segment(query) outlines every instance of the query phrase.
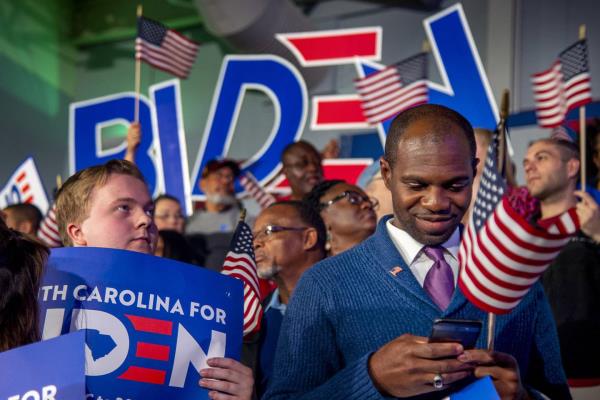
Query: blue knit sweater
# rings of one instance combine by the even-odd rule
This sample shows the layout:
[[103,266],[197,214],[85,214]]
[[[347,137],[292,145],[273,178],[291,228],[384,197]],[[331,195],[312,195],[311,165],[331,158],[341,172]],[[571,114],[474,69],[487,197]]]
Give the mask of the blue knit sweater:
[[[390,217],[380,220],[375,234],[359,245],[337,256],[322,261],[305,273],[295,290],[285,316],[278,344],[273,373],[273,380],[264,399],[271,400],[296,399],[335,400],[384,398],[375,388],[368,372],[368,360],[371,354],[390,341],[405,333],[423,336],[430,335],[433,320],[437,318],[453,318],[487,320],[486,314],[469,303],[457,287],[447,310],[443,312],[432,302],[409,270],[388,235],[384,222]],[[561,363],[555,325],[541,285],[536,284],[513,312],[497,318],[495,347],[497,351],[508,353],[514,356],[518,362],[523,383],[542,392],[553,399],[570,398]],[[440,399],[448,395],[448,390],[417,397],[421,399]],[[485,348],[486,335],[481,334],[477,348]],[[395,276],[389,271],[398,266],[403,270]]]

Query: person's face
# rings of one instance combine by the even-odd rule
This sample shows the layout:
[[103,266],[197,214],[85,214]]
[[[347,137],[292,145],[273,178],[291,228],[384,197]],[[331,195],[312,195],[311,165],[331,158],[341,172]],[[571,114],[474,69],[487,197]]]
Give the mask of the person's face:
[[294,146],[283,158],[283,171],[288,181],[293,193],[302,196],[309,192],[319,183],[323,180],[323,173],[321,163],[321,158],[314,148],[301,143]]
[[[395,219],[393,223],[411,235],[415,240],[426,245],[435,245],[443,243],[451,236],[469,206],[471,195],[471,188],[475,167],[467,139],[458,127],[450,125],[445,132],[437,132],[440,128],[427,118],[410,124],[399,141],[396,163],[392,168],[385,159],[381,159],[381,168],[385,183],[391,192]],[[440,138],[436,133],[446,134]]]
[[370,197],[374,198],[378,201],[379,205],[375,210],[378,221],[382,217],[389,214],[393,213],[392,197],[390,192],[385,185],[382,177],[378,174],[368,185],[365,189],[365,193]]
[[5,218],[5,222],[8,227],[19,232],[30,235],[34,235],[38,232],[35,231],[33,222],[25,219],[18,218],[17,214],[14,210],[10,209],[4,209]]
[[108,179],[105,185],[94,189],[91,195],[88,217],[81,224],[77,225],[72,223],[67,226],[67,230],[75,246],[89,246],[129,250],[149,254],[153,254],[157,239],[158,232],[152,218],[153,210],[153,203],[145,183],[132,176],[120,174],[112,174]]
[[365,237],[373,233],[376,227],[377,219],[373,205],[365,192],[359,187],[345,183],[341,183],[333,186],[321,197],[320,203],[324,205],[330,203],[329,205],[323,207],[320,213],[328,229],[333,236],[338,235],[348,236],[358,232],[363,232]]
[[561,154],[559,149],[556,145],[542,141],[535,143],[528,148],[523,164],[526,178],[527,187],[531,195],[543,201],[549,197],[554,195],[567,189],[568,175],[567,163],[562,160]]
[[[255,254],[259,276],[266,279],[271,279],[280,271],[298,264],[304,260],[306,251],[306,235],[309,228],[300,218],[294,207],[285,205],[275,205],[262,211],[256,219],[253,230]],[[272,230],[268,231],[267,226],[272,226]]]
[[164,198],[155,203],[154,216],[154,220],[158,230],[172,230],[182,234],[184,233],[185,220],[179,202],[166,198]]
[[200,181],[200,187],[205,193],[208,196],[214,195],[226,197],[231,197],[234,193],[234,182],[235,178],[234,173],[229,167],[223,167],[210,173]]
[[19,231],[19,225],[17,219],[16,219],[13,211],[9,209],[8,209],[1,211],[4,215],[4,219],[6,224],[8,228]]

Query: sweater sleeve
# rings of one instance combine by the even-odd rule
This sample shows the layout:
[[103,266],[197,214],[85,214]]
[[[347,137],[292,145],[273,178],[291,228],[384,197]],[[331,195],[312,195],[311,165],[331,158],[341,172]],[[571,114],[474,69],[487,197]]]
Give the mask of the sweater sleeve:
[[533,389],[538,392],[552,399],[571,399],[571,397],[562,365],[557,332],[555,323],[546,297],[539,281],[532,290],[536,290],[536,302],[538,310],[534,328],[535,330],[534,341],[531,351],[528,373],[523,383],[526,388]]
[[371,354],[367,354],[346,364],[336,345],[335,320],[331,296],[313,274],[305,273],[295,290],[285,315],[277,347],[273,371],[273,379],[263,399],[270,400],[299,399],[330,400],[382,400],[382,396],[375,388],[368,372],[368,361]]

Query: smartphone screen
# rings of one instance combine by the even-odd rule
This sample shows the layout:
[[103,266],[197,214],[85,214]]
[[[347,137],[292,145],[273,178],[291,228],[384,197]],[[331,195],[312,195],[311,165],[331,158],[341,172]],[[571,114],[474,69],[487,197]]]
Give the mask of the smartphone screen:
[[440,319],[434,320],[434,322],[429,340],[431,342],[450,342],[461,343],[465,349],[470,349],[474,348],[482,328],[482,322],[477,320]]

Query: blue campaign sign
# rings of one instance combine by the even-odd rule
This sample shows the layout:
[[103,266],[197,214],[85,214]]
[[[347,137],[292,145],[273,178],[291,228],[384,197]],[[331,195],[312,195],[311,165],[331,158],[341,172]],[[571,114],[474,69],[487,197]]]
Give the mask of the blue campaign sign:
[[271,99],[275,108],[275,119],[272,131],[260,150],[242,165],[243,169],[249,171],[263,184],[274,177],[278,171],[281,153],[284,147],[299,138],[305,123],[308,108],[306,85],[300,74],[292,64],[282,58],[272,55],[250,55],[246,56],[226,56],[223,62],[207,123],[193,173],[192,198],[203,201],[204,196],[198,185],[204,165],[212,159],[220,158],[227,154],[233,135],[237,120],[246,90],[252,89],[262,91]]
[[121,250],[93,248],[63,248],[52,250],[39,296],[44,339],[79,330],[85,331],[86,386],[92,399],[191,399],[208,399],[207,391],[199,387],[200,370],[207,367],[207,359],[214,357],[227,357],[239,359],[241,350],[243,314],[242,283],[232,278],[198,267],[148,255]]
[[450,395],[450,400],[501,400],[496,390],[490,377],[488,376],[483,378],[479,379],[465,387],[457,393]]
[[[432,51],[443,82],[442,85],[432,82],[428,82],[429,103],[444,105],[457,111],[466,117],[473,126],[492,130],[496,128],[498,120],[498,112],[496,104],[461,4],[459,3],[440,12],[424,20],[423,23],[432,47]],[[377,63],[365,61],[357,62],[357,69],[360,77],[367,76],[386,67]],[[391,118],[378,125],[378,132],[383,146],[384,145],[387,131],[392,120]]]
[[28,345],[0,353],[0,399],[13,400],[82,400],[85,395],[84,344],[84,334],[79,332],[53,339]]

